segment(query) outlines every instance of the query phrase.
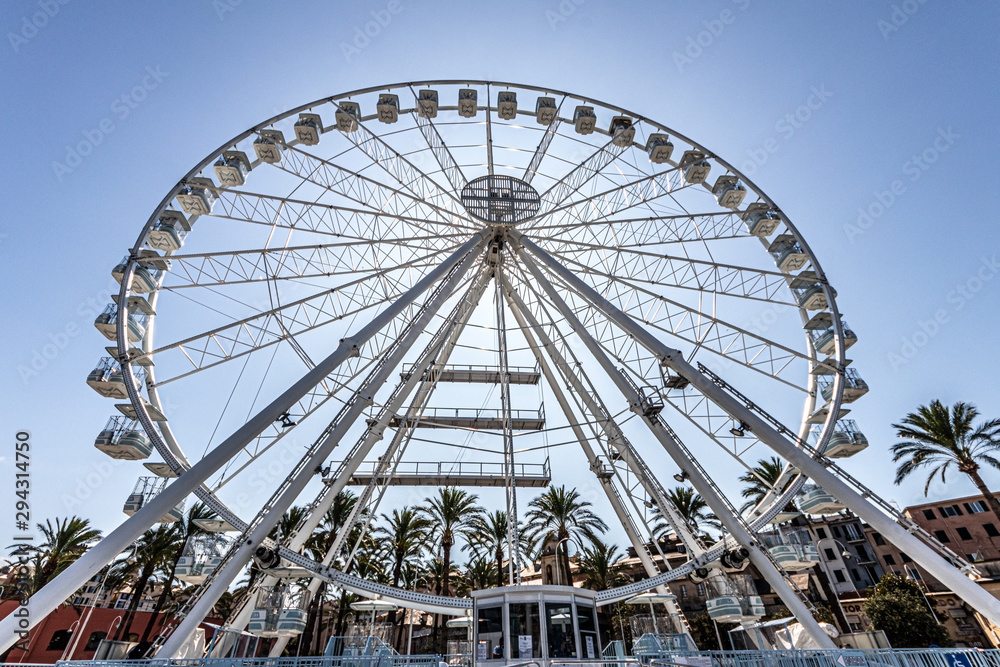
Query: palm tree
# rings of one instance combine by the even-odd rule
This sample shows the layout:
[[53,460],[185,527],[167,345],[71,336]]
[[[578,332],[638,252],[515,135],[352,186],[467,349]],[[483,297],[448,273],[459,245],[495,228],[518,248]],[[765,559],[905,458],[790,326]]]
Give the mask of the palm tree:
[[[337,537],[347,522],[358,501],[357,497],[352,491],[342,490],[322,518],[316,530],[307,541],[305,546],[312,554],[315,560],[322,561],[333,545]],[[312,654],[318,653],[321,636],[321,628],[328,586],[327,582],[322,582],[310,602],[305,629],[299,640],[304,648],[312,647]],[[351,535],[355,537],[360,534],[356,525]],[[352,544],[353,540],[347,540]]]
[[143,644],[147,641],[159,614],[172,594],[173,584],[178,563],[184,552],[184,549],[191,537],[208,532],[195,522],[197,521],[214,518],[217,514],[201,502],[192,505],[183,523],[178,545],[173,559],[166,574],[165,581],[163,588],[141,638],[139,643]]
[[424,548],[432,528],[432,523],[420,510],[407,506],[398,509],[394,509],[391,516],[381,514],[387,525],[378,527],[375,532],[381,539],[384,545],[391,550],[393,566],[392,573],[392,586],[398,587],[404,565],[418,559]]
[[456,488],[442,488],[436,497],[425,498],[426,505],[420,508],[420,512],[424,515],[431,525],[431,534],[440,546],[443,565],[442,595],[450,596],[451,551],[458,537],[465,537],[470,533],[472,522],[483,513],[483,509],[477,504],[478,496]]
[[535,498],[528,503],[527,524],[533,541],[541,539],[544,545],[544,535],[551,535],[561,547],[561,562],[565,575],[564,581],[572,583],[569,555],[569,542],[574,542],[582,549],[584,538],[592,542],[599,532],[607,531],[607,525],[589,508],[593,505],[588,501],[584,501],[575,489],[567,491],[565,486],[549,488],[546,493]]
[[466,582],[472,590],[480,590],[496,586],[498,572],[494,569],[494,565],[486,556],[479,556],[468,562],[465,575]]
[[[496,567],[496,585],[502,586],[505,580],[504,571],[504,554],[507,547],[508,520],[506,511],[498,510],[491,513],[487,512],[472,519],[468,539],[468,546],[475,556],[489,557],[493,559]],[[522,531],[518,529],[519,543],[515,547],[522,555],[530,550],[529,543]]]
[[10,545],[11,552],[32,552],[38,556],[38,570],[32,581],[33,588],[32,593],[38,590],[73,563],[95,543],[101,538],[101,531],[90,527],[90,520],[75,516],[64,519],[46,520],[45,524],[37,524],[38,529],[44,539],[40,544],[27,547],[20,545]]
[[740,507],[741,513],[746,511],[758,505],[777,483],[784,468],[784,463],[780,458],[773,456],[769,459],[759,459],[757,465],[739,477],[738,480],[748,485],[743,490],[741,495],[749,500]]
[[981,414],[974,404],[958,401],[950,409],[936,399],[927,406],[920,405],[916,412],[908,414],[900,424],[893,424],[898,436],[906,440],[891,446],[894,462],[903,461],[897,469],[894,482],[898,485],[908,476],[921,468],[930,467],[924,491],[926,497],[932,479],[939,474],[943,484],[946,480],[946,473],[952,465],[969,477],[986,500],[991,510],[1000,520],[1000,504],[977,472],[983,464],[1000,470],[1000,460],[995,456],[1000,449],[1000,418],[972,425]]
[[[721,521],[710,511],[702,496],[689,487],[677,486],[666,491],[666,499],[671,502],[693,533],[706,533],[704,527],[722,531]],[[660,514],[660,509],[657,505],[653,511],[653,520],[659,522],[654,525],[653,534],[658,536],[672,529],[671,527]]]
[[133,585],[129,607],[116,635],[115,640],[128,637],[135,614],[143,598],[146,589],[155,572],[169,562],[176,552],[182,533],[182,528],[176,524],[161,524],[156,528],[145,531],[138,541],[133,564],[138,573],[137,579]]
[[619,561],[624,557],[617,554],[618,546],[606,544],[595,538],[590,547],[584,547],[579,560],[579,573],[584,576],[583,587],[595,591],[606,590],[627,584],[630,580]]

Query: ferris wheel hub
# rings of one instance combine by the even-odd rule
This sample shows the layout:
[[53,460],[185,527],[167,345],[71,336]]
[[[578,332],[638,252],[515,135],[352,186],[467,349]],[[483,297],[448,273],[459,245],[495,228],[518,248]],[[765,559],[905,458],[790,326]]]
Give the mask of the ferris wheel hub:
[[461,200],[467,211],[478,220],[494,225],[512,226],[534,217],[539,210],[541,202],[540,194],[528,183],[512,176],[491,174],[477,178],[471,181],[462,189]]

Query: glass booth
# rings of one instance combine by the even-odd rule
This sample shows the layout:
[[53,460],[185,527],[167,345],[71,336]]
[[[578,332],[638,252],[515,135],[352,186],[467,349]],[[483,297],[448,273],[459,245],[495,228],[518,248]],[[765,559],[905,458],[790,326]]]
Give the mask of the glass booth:
[[496,588],[472,592],[474,604],[474,664],[484,666],[513,664],[532,660],[544,665],[553,662],[601,659],[601,653],[595,593],[587,590],[561,586],[531,586]]

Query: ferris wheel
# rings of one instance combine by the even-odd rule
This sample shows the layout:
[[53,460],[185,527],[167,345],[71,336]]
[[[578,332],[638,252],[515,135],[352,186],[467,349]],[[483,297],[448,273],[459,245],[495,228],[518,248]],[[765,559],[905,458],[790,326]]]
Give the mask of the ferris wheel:
[[[623,600],[688,576],[707,583],[713,619],[744,621],[763,615],[762,603],[733,574],[750,561],[819,645],[830,645],[789,574],[816,563],[816,553],[790,542],[766,546],[760,536],[797,514],[826,515],[849,508],[992,620],[1000,621],[998,603],[965,576],[975,569],[919,529],[836,464],[864,449],[868,442],[847,413],[869,389],[845,353],[858,338],[838,313],[835,291],[803,236],[779,205],[723,158],[673,128],[620,107],[549,88],[482,81],[429,81],[380,86],[329,97],[275,116],[222,144],[170,189],[113,273],[123,287],[94,325],[112,342],[86,382],[116,404],[95,445],[110,456],[145,462],[123,510],[132,517],[35,597],[36,619],[67,597],[152,523],[178,520],[191,493],[217,513],[206,547],[185,552],[183,577],[199,586],[157,655],[173,654],[253,557],[266,571],[232,625],[287,640],[304,625],[304,601],[323,582],[408,607],[458,616],[472,607],[471,600],[405,591],[343,572],[359,546],[347,538],[398,485],[492,486],[504,493],[510,546],[518,543],[518,493],[558,480],[570,455],[579,460],[634,548],[649,578],[596,595],[598,604]],[[725,528],[714,544],[692,529],[665,494],[664,475],[695,487]],[[305,541],[346,486],[360,487],[357,508],[321,562],[301,553]],[[786,466],[755,507],[741,513],[731,480],[774,453]],[[683,566],[666,570],[652,524],[664,519],[690,558]],[[266,536],[292,503],[307,504],[306,516],[287,539],[277,543]],[[519,550],[510,548],[509,583],[519,583]]]

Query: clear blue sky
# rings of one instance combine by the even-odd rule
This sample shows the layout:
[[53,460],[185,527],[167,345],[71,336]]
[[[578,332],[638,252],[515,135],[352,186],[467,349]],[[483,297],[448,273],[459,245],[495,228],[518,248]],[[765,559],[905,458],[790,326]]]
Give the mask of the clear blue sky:
[[[110,461],[91,444],[109,414],[109,405],[83,382],[107,342],[93,329],[91,307],[103,307],[112,269],[163,195],[190,167],[230,137],[285,109],[331,94],[381,83],[438,78],[493,79],[552,86],[621,105],[677,128],[743,169],[795,220],[839,292],[838,304],[861,340],[848,354],[873,389],[852,413],[873,444],[847,466],[864,481],[902,505],[923,501],[922,481],[892,486],[891,423],[930,399],[975,401],[987,416],[1000,416],[995,368],[1000,320],[1000,238],[995,207],[997,124],[1000,6],[990,2],[764,2],[760,0],[638,3],[585,0],[480,3],[407,0],[319,3],[212,0],[134,4],[9,0],[2,6],[2,56],[5,214],[0,222],[0,270],[3,276],[3,373],[0,392],[5,433],[0,458],[4,488],[13,490],[13,434],[23,428],[33,434],[33,506],[36,520],[68,514],[61,495]],[[72,512],[90,517],[105,531],[122,520],[120,506],[137,476],[137,464],[124,464]],[[974,487],[956,474],[947,487],[932,485],[931,498],[974,493]],[[13,517],[0,517],[0,544],[9,544]],[[357,38],[367,22],[384,22],[368,41]],[[81,142],[96,145],[79,160],[67,152]],[[996,487],[996,470],[984,475]]]

